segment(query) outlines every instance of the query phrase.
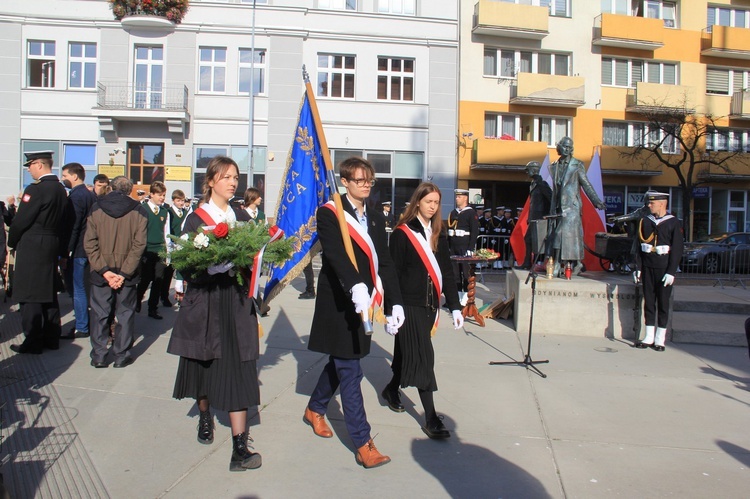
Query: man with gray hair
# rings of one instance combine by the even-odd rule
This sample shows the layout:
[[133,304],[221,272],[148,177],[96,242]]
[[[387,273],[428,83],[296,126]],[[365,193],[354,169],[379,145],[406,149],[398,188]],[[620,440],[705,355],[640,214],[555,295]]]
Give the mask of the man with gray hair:
[[99,199],[92,208],[84,239],[84,247],[89,259],[91,271],[90,325],[91,355],[91,365],[96,368],[106,368],[107,344],[109,335],[108,318],[114,304],[118,327],[112,347],[115,368],[122,368],[131,364],[133,359],[129,352],[133,342],[134,316],[136,305],[136,287],[140,278],[140,261],[146,246],[147,214],[144,207],[130,196],[134,184],[126,177],[119,176],[110,181],[112,191]]

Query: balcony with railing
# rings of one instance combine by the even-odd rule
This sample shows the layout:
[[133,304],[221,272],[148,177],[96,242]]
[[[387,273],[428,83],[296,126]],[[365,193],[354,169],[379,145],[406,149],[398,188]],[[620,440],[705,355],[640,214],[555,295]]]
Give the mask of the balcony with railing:
[[701,54],[707,56],[747,60],[750,60],[750,29],[744,28],[714,25],[702,30],[701,49]]
[[635,89],[629,89],[626,99],[626,111],[642,113],[662,113],[669,114],[680,113],[685,115],[694,113],[695,93],[694,87],[686,86],[638,82]]
[[547,106],[571,108],[581,107],[584,103],[585,89],[585,79],[581,77],[527,73],[519,73],[516,80],[510,89],[510,104]]
[[731,101],[730,118],[735,119],[750,120],[750,90],[744,88],[743,90],[735,91],[732,96]]
[[480,0],[475,5],[472,28],[472,33],[486,35],[541,40],[549,34],[549,11],[547,7],[517,4],[487,0]]
[[664,45],[663,37],[665,21],[661,19],[648,18],[615,14],[602,14],[594,19],[594,28],[593,45],[652,51]]
[[147,86],[122,82],[97,82],[97,104],[92,111],[93,115],[99,118],[101,132],[116,132],[117,121],[132,121],[165,122],[171,133],[179,134],[184,133],[187,124],[190,120],[190,115],[188,111],[189,93],[188,88],[184,85]]

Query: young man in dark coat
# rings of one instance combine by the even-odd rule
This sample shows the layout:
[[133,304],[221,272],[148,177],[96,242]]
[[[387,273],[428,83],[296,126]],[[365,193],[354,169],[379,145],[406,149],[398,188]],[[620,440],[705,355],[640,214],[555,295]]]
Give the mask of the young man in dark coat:
[[168,210],[163,206],[166,194],[166,187],[162,181],[154,181],[150,187],[150,199],[142,204],[146,210],[148,218],[147,233],[147,246],[142,258],[142,269],[141,279],[138,285],[137,292],[136,313],[140,312],[142,300],[150,283],[151,287],[148,302],[148,317],[159,320],[164,319],[158,312],[158,307],[162,292],[162,283],[166,266],[164,259],[160,256],[160,252],[165,251],[169,233],[168,216]]
[[73,213],[73,218],[70,222],[71,230],[69,235],[68,252],[68,260],[65,270],[67,290],[73,301],[75,323],[69,333],[61,335],[61,339],[88,338],[89,334],[88,287],[87,283],[88,261],[83,246],[83,241],[86,228],[86,221],[92,206],[96,201],[96,195],[85,186],[85,171],[82,165],[78,163],[68,163],[62,167],[62,182],[69,190],[68,201]]
[[35,181],[26,188],[22,196],[18,210],[9,231],[8,242],[9,247],[16,249],[16,257],[13,287],[14,298],[21,304],[22,326],[27,338],[19,345],[11,345],[11,349],[18,353],[40,354],[44,348],[58,350],[61,326],[57,293],[59,289],[58,258],[65,256],[67,245],[65,226],[67,201],[66,191],[56,175],[52,173],[53,151],[25,152],[26,160],[24,164]]
[[[346,189],[346,195],[342,197],[343,208],[346,213],[356,264],[356,268],[347,255],[333,202],[317,210],[317,229],[322,247],[322,267],[319,275],[317,298],[308,348],[313,351],[328,354],[330,359],[323,370],[304,413],[304,421],[312,427],[315,434],[328,439],[334,435],[324,419],[329,402],[339,387],[347,430],[357,450],[356,461],[367,469],[389,463],[390,458],[381,454],[374,446],[366,416],[360,384],[363,376],[359,360],[370,353],[371,336],[365,334],[360,313],[369,311],[373,289],[380,288],[384,293],[384,306],[390,332],[394,335],[404,320],[402,303],[398,280],[388,248],[384,217],[378,210],[366,210],[365,202],[375,181],[375,170],[364,158],[352,157],[340,163],[341,182]],[[372,280],[374,274],[382,283],[382,287]]]
[[139,272],[140,260],[146,246],[147,213],[142,205],[130,197],[133,184],[127,177],[119,176],[111,181],[112,191],[101,197],[91,211],[84,240],[84,248],[89,258],[91,271],[91,366],[105,369],[109,334],[109,317],[114,305],[114,313],[117,318],[118,330],[112,345],[112,351],[115,357],[114,367],[125,367],[133,362],[129,352],[133,342],[134,317],[136,301],[136,288],[140,276]]

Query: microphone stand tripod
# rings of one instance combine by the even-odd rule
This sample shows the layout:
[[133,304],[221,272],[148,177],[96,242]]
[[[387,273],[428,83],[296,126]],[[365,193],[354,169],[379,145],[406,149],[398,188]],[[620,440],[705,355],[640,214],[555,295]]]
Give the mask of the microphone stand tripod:
[[[531,356],[531,352],[533,325],[534,310],[536,291],[536,282],[538,275],[536,271],[536,267],[539,260],[538,254],[524,284],[527,285],[532,280],[531,288],[532,294],[530,312],[530,316],[528,340],[526,352],[523,361],[511,360],[513,361],[501,361],[503,362],[493,361],[489,362],[490,365],[517,365],[526,367],[527,370],[531,369],[541,377],[546,378],[547,376],[534,365],[539,364],[549,363],[549,360],[532,360]],[[547,238],[546,235],[540,247],[544,249]],[[555,217],[544,217],[547,218],[557,218]]]

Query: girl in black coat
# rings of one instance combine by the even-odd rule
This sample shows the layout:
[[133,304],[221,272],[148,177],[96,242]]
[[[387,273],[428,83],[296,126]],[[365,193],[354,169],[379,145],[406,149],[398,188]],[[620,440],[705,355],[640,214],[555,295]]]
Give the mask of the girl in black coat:
[[[180,357],[173,397],[180,399],[188,397],[196,399],[200,414],[197,440],[203,444],[213,443],[214,430],[213,421],[209,410],[210,404],[220,410],[228,411],[233,435],[233,451],[230,463],[230,472],[261,467],[261,455],[247,450],[247,408],[260,404],[259,387],[256,363],[259,355],[259,344],[256,307],[248,296],[248,289],[237,284],[236,273],[241,271],[249,275],[249,269],[236,269],[230,262],[218,263],[203,272],[184,271],[183,276],[188,283],[167,351]],[[238,165],[230,158],[216,155],[208,165],[203,187],[205,204],[186,218],[182,233],[193,233],[203,227],[210,228],[221,222],[249,221],[247,213],[241,210],[235,211],[229,203],[237,187],[239,176]]]
[[453,325],[457,330],[464,326],[446,237],[442,230],[441,207],[441,192],[434,183],[421,183],[412,196],[409,206],[390,237],[390,251],[399,279],[406,319],[396,337],[392,367],[393,377],[382,393],[390,408],[396,412],[404,412],[400,402],[399,387],[417,386],[425,412],[425,425],[421,428],[432,439],[448,438],[450,434],[443,424],[434,407],[433,394],[437,387],[434,371],[434,352],[430,337],[437,326],[437,318],[440,307],[440,295],[444,294],[447,305],[452,312]]

